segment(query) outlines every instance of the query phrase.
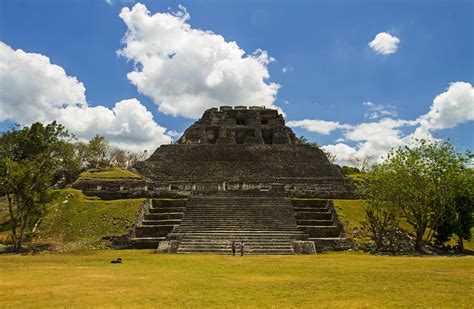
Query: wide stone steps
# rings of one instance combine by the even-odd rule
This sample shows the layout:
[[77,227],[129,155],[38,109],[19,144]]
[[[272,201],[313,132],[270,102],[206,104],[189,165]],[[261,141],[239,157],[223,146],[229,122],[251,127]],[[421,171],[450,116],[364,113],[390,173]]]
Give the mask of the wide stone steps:
[[314,241],[317,248],[319,247],[323,248],[331,244],[337,239],[341,239],[343,232],[342,224],[338,223],[334,208],[331,201],[327,200],[309,200],[292,200],[293,207],[298,228],[309,236],[308,240]]
[[[231,249],[207,248],[207,249],[202,248],[198,248],[183,250],[178,249],[178,254],[214,254],[231,255]],[[292,249],[245,249],[245,255],[249,254],[254,255],[290,255],[294,254],[294,250]],[[241,253],[238,251],[236,251],[236,255],[239,255]]]
[[[182,235],[177,253],[203,253],[230,254],[232,241],[245,243],[245,254],[294,254],[292,239],[299,239],[306,237],[297,227],[293,209],[289,200],[283,197],[268,196],[268,193],[254,192],[250,196],[249,192],[224,192],[215,196],[209,197],[196,197],[190,198],[186,211],[180,226],[175,229],[174,233]],[[237,244],[237,254],[239,249]]]
[[244,254],[295,254],[291,244],[292,234],[285,233],[281,234],[270,234],[267,232],[262,232],[253,234],[248,231],[239,233],[231,233],[227,232],[215,233],[207,233],[185,234],[178,249],[178,253],[204,253],[227,254],[231,254],[231,247],[233,240],[236,245],[236,254],[240,254],[240,241],[245,243]]

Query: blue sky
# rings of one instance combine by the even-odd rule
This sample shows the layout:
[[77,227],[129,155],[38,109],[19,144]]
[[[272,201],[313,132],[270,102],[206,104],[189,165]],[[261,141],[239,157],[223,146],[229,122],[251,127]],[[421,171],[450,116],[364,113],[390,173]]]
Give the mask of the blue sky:
[[[303,135],[321,145],[344,144],[358,152],[371,137],[349,137],[362,123],[379,123],[384,117],[369,113],[378,110],[388,111],[386,116],[393,120],[414,121],[429,112],[435,97],[450,90],[442,104],[460,105],[466,112],[473,108],[472,87],[474,76],[474,1],[342,1],[141,1],[152,14],[159,13],[185,12],[177,6],[181,3],[191,18],[184,21],[194,29],[207,30],[222,36],[226,42],[234,41],[248,55],[260,48],[276,60],[262,65],[270,74],[263,82],[279,84],[272,106],[278,106],[285,112],[287,121],[321,120],[346,126],[330,130],[325,134],[296,123],[293,128],[298,135]],[[193,116],[185,112],[186,104],[178,112],[157,108],[164,93],[150,88],[162,82],[159,75],[155,84],[141,88],[127,79],[127,73],[134,71],[134,62],[140,62],[140,55],[118,56],[117,51],[128,46],[123,40],[128,28],[124,20],[118,16],[124,6],[132,9],[137,2],[112,0],[110,4],[103,0],[65,1],[20,1],[0,0],[0,40],[12,49],[47,56],[50,62],[63,68],[67,76],[74,77],[84,85],[87,104],[91,107],[101,105],[111,109],[118,101],[135,98],[153,115],[153,119],[160,127],[180,133],[194,121]],[[474,149],[473,122],[470,116],[461,116],[440,126],[432,116],[424,131],[434,136],[453,139],[456,145],[463,149]],[[395,52],[387,54],[378,53],[368,45],[376,35],[384,32],[399,39]],[[419,123],[388,126],[401,142],[418,127]],[[48,119],[34,116],[14,119],[16,114],[10,109],[0,127],[4,130],[12,120],[26,125],[28,121]],[[450,83],[463,82],[465,86],[452,104]],[[111,138],[118,146],[133,143],[133,135],[129,136],[126,142],[111,133]],[[186,77],[176,75],[176,83],[187,85]],[[379,146],[374,152],[383,152],[387,145],[381,146],[379,141],[371,141]],[[3,98],[0,102],[3,106],[16,104]],[[151,41],[161,39],[157,33]],[[165,134],[156,128],[155,134]],[[6,76],[0,82],[5,85]],[[233,102],[221,102],[224,106]],[[340,156],[347,159],[347,153]],[[452,116],[444,114],[440,118]]]

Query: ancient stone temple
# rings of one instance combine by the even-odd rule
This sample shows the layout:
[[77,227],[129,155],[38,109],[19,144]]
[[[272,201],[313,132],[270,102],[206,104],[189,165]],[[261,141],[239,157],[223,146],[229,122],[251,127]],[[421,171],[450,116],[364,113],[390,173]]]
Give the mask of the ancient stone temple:
[[[245,252],[256,254],[274,254],[313,253],[315,249],[342,248],[346,244],[344,230],[330,199],[351,197],[353,184],[343,175],[338,166],[331,164],[321,150],[314,146],[300,143],[277,110],[255,107],[233,107],[222,106],[205,111],[202,117],[186,130],[180,139],[174,144],[160,146],[149,159],[136,165],[135,169],[144,179],[117,183],[94,183],[82,188],[86,193],[109,198],[140,197],[150,198],[142,207],[135,226],[130,233],[130,240],[134,247],[157,248],[161,252],[194,253],[230,253],[232,242],[246,243]],[[158,197],[175,197],[167,200]]]
[[281,190],[289,196],[297,195],[311,197],[343,198],[351,195],[351,186],[338,167],[330,163],[321,150],[311,145],[301,144],[277,110],[254,107],[224,107],[208,109],[199,120],[186,130],[176,144],[160,146],[149,159],[135,166],[139,173],[152,182],[147,188],[158,192],[169,191],[187,195],[205,194],[230,190]]

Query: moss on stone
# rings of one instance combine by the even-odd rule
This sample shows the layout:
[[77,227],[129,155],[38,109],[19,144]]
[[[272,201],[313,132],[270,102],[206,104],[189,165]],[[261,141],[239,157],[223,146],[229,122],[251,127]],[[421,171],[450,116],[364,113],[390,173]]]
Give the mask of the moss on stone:
[[111,167],[110,168],[90,170],[84,172],[79,176],[79,180],[97,180],[104,179],[108,180],[113,179],[139,179],[143,177],[133,172],[119,168]]

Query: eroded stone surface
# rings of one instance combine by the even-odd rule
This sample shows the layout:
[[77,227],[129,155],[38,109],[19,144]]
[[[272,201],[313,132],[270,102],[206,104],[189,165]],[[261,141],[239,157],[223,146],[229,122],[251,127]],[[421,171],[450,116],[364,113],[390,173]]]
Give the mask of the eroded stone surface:
[[202,117],[184,132],[183,136],[178,140],[177,144],[200,144],[204,145],[209,144],[213,145],[254,144],[265,144],[269,145],[280,144],[298,144],[299,142],[292,130],[286,126],[283,116],[279,114],[277,110],[267,109],[260,107],[252,107],[238,106],[234,108],[226,106],[222,106],[219,108],[213,108],[205,111]]

